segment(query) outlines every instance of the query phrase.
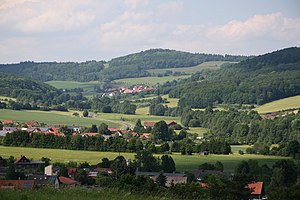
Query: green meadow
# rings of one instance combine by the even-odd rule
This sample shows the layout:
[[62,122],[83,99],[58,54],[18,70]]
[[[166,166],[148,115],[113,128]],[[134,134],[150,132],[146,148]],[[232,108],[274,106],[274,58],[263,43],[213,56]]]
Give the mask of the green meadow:
[[56,88],[61,89],[68,89],[81,88],[84,90],[83,95],[86,96],[92,96],[96,94],[94,90],[94,87],[100,84],[99,83],[98,81],[83,82],[71,81],[47,81],[49,82],[44,82]]
[[225,63],[229,63],[228,62],[220,61],[208,61],[210,62],[205,62],[196,66],[192,67],[176,68],[170,68],[156,69],[146,70],[149,72],[154,75],[165,73],[166,71],[179,72],[185,73],[188,74],[192,74],[205,69],[214,69],[212,70],[220,69],[220,66]]
[[[41,159],[43,157],[51,158],[51,162],[65,162],[74,161],[80,163],[86,161],[92,164],[96,164],[100,162],[102,158],[106,157],[112,160],[120,154],[116,152],[106,152],[84,151],[72,150],[50,149],[35,148],[17,147],[10,147],[0,146],[0,156],[7,158],[10,156],[19,157],[20,155],[24,155],[35,160]],[[236,153],[229,155],[210,155],[206,156],[197,154],[191,155],[182,155],[174,152],[171,156],[172,156],[176,164],[177,171],[183,172],[187,171],[191,171],[198,168],[198,166],[206,162],[210,163],[214,163],[218,161],[222,162],[226,171],[233,171],[239,162],[243,160],[253,159],[257,159],[260,165],[265,164],[271,166],[275,162],[280,159],[286,159],[288,158],[274,156],[252,155],[247,154],[241,155]],[[120,155],[124,156],[127,159],[134,159],[134,153],[125,153],[121,152]],[[160,155],[154,155],[157,156],[162,156]]]
[[265,104],[258,107],[253,110],[255,110],[260,113],[264,113],[275,112],[284,110],[295,109],[300,108],[300,95],[292,97],[291,97],[278,100],[268,103]]
[[6,119],[8,119],[20,122],[26,122],[32,120],[48,124],[49,125],[59,124],[70,125],[75,125],[90,126],[93,124],[99,124],[103,123],[103,122],[107,124],[111,127],[119,127],[123,125],[120,123],[98,118],[85,118],[72,116],[72,112],[40,111],[31,111],[23,110],[19,111],[13,110],[1,109],[0,112],[0,120],[2,121]]
[[162,84],[168,81],[171,81],[180,79],[184,79],[190,77],[190,75],[185,75],[181,76],[173,76],[155,77],[146,77],[132,78],[118,79],[113,81],[114,84],[117,85],[126,86],[137,85],[142,84],[150,86],[153,86],[157,84]]

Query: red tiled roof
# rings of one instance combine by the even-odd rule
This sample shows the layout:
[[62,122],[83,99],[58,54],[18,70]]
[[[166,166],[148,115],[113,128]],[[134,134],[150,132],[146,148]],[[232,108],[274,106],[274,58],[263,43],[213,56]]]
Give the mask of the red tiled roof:
[[153,135],[150,133],[143,133],[143,134],[138,137],[140,138],[149,138]]
[[108,128],[108,130],[112,132],[116,132],[120,130],[116,128]]
[[8,124],[13,123],[13,120],[3,120],[4,125],[5,124]]
[[155,122],[144,122],[144,126],[149,127],[155,127],[153,126],[157,123]]
[[63,176],[59,176],[59,180],[61,183],[70,185],[77,184],[77,181],[74,180]]
[[252,190],[251,195],[260,195],[262,192],[263,182],[253,182],[255,183],[251,183],[247,185],[247,189],[248,188]]
[[94,171],[97,172],[101,172],[112,173],[112,169],[110,168],[95,168]]

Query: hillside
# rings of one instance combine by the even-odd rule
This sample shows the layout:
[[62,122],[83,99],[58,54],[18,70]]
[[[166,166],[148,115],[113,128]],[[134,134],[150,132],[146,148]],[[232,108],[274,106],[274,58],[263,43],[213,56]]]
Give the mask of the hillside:
[[212,106],[216,103],[258,104],[260,105],[275,100],[300,94],[300,48],[289,48],[245,60],[239,63],[213,72],[208,74],[196,74],[187,80],[183,81],[170,91],[170,97],[180,98],[179,105],[182,107],[203,108],[208,106]]
[[100,61],[101,62],[91,61],[81,63],[73,62],[58,63],[56,62],[46,62],[42,63],[30,62],[21,62],[17,64],[4,64],[0,65],[0,72],[8,73],[19,76],[25,76],[32,79],[44,82],[53,80],[68,81],[78,81],[83,82],[99,80],[100,74],[104,67],[104,62]]
[[151,76],[151,72],[145,71],[150,69],[169,68],[188,67],[192,67],[208,61],[241,61],[247,57],[240,56],[204,54],[197,54],[165,49],[152,49],[121,57],[115,58],[108,62],[100,61],[88,61],[80,63],[74,62],[43,62],[41,63],[28,61],[26,62],[21,62],[17,64],[0,64],[0,72],[8,73],[19,76],[25,76],[32,79],[44,82],[49,81],[77,81],[81,82],[96,81],[100,80],[104,81],[108,81],[125,78],[129,78]]
[[35,81],[25,78],[15,76],[6,74],[0,72],[0,86],[1,90],[0,91],[0,95],[3,96],[11,97],[21,99],[25,99],[30,102],[35,102],[39,101],[43,102],[47,99],[54,99],[52,98],[60,92],[55,88],[47,84]]
[[247,58],[244,56],[235,56],[227,55],[207,54],[191,53],[166,49],[152,49],[140,52],[121,57],[115,58],[109,61],[109,67],[103,70],[103,75],[106,79],[111,80],[119,79],[124,78],[129,78],[138,77],[151,76],[151,73],[145,70],[155,69],[178,68],[184,68],[193,67],[198,65],[204,62],[213,61],[241,61]]

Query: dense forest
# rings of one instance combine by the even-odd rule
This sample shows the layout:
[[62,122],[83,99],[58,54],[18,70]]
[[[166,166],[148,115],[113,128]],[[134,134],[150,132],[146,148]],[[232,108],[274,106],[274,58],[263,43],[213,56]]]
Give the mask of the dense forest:
[[[191,67],[207,61],[239,61],[244,59],[247,57],[241,56],[202,54],[194,54],[186,52],[164,49],[153,49],[129,55],[123,57],[115,58],[108,62],[102,61],[88,61],[80,63],[74,62],[50,62],[38,63],[30,61],[23,62],[16,64],[0,64],[0,72],[8,73],[19,76],[25,76],[32,79],[45,82],[53,80],[68,81],[78,81],[83,82],[100,80],[101,81],[109,81],[117,79],[135,77],[140,77],[151,76],[151,74],[145,70],[151,69],[175,67]],[[110,65],[105,69],[104,64]]]
[[169,68],[188,67],[192,67],[207,61],[241,61],[247,58],[244,56],[221,55],[211,54],[207,54],[191,53],[185,52],[166,49],[149,49],[151,50],[144,51],[137,53],[117,58],[112,59],[109,63],[110,67],[105,69],[103,72],[104,77],[109,80],[124,78],[152,76],[147,70],[152,69]]
[[25,76],[32,79],[44,82],[53,80],[76,81],[84,82],[91,81],[99,80],[102,71],[104,67],[105,62],[101,61],[97,62],[98,61],[88,61],[80,63],[74,62],[63,62],[65,63],[51,62],[38,63],[34,62],[28,61],[26,62],[21,62],[17,64],[4,64],[0,65],[0,71],[3,72],[13,74],[19,76]]
[[300,48],[290,48],[267,54],[242,61],[239,63],[212,72],[194,74],[192,77],[184,81],[182,81],[170,90],[169,97],[180,98],[179,105],[181,107],[203,108],[214,105],[216,103],[263,104],[275,100],[300,94]]

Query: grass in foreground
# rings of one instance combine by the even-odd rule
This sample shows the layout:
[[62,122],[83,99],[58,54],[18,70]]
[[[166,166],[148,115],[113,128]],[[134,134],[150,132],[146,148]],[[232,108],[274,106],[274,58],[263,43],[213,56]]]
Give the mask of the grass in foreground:
[[255,110],[260,113],[265,113],[274,112],[291,109],[295,109],[300,108],[300,95],[292,97],[291,97],[278,100],[265,104],[254,109]]
[[[16,147],[10,147],[0,146],[0,156],[7,158],[12,155],[16,158],[22,155],[38,160],[44,157],[50,158],[52,162],[63,162],[74,161],[80,163],[86,161],[92,164],[96,164],[100,162],[102,158],[106,157],[112,160],[120,154],[117,152],[106,152],[84,151],[71,150],[49,149],[34,148]],[[182,155],[178,153],[174,153],[170,156],[172,156],[176,164],[177,171],[183,172],[187,171],[191,171],[198,168],[198,166],[206,162],[215,164],[214,163],[220,160],[223,164],[226,171],[232,172],[235,168],[238,163],[243,160],[253,159],[257,159],[260,165],[265,164],[269,165],[271,167],[277,160],[284,159],[289,159],[285,157],[272,156],[252,155],[247,154],[241,155],[235,153],[231,155],[211,155],[205,156],[196,154],[192,155]],[[134,159],[134,153],[119,153],[127,159]],[[156,156],[162,156],[161,155],[154,155]]]
[[[140,200],[156,200],[161,199],[161,197],[155,197],[147,195],[131,194],[130,192],[120,191],[116,189],[106,188],[107,189],[95,188],[90,189],[86,188],[65,188],[59,189],[49,188],[45,188],[29,190],[0,190],[0,199],[5,200],[14,200],[18,199],[25,200],[80,200],[84,199],[85,200],[118,200],[120,199],[125,200],[133,200],[131,199]],[[171,198],[162,197],[167,200]]]

